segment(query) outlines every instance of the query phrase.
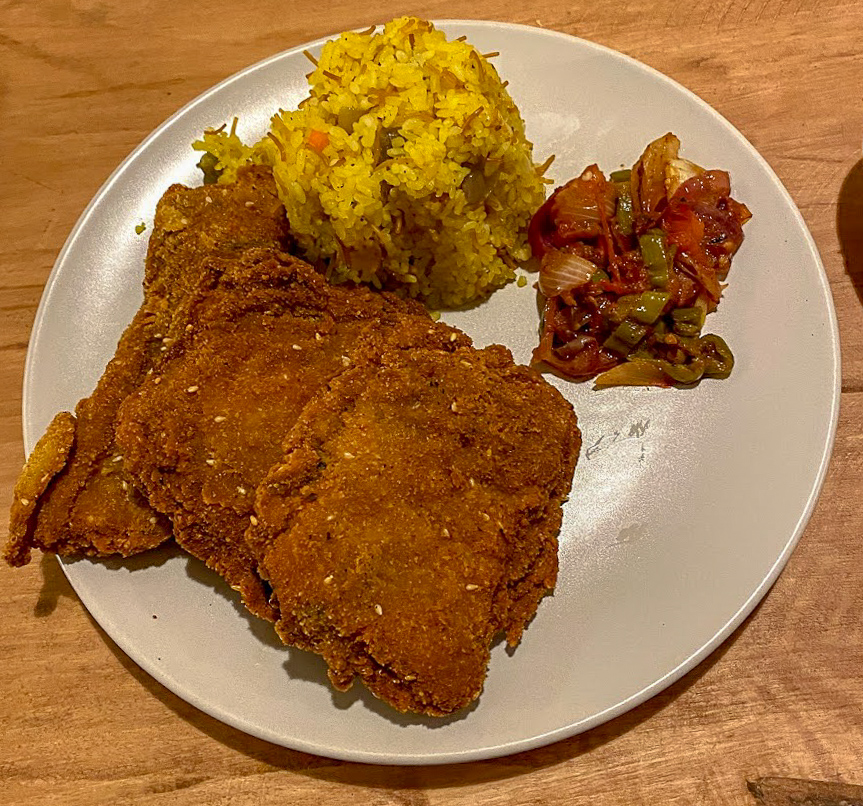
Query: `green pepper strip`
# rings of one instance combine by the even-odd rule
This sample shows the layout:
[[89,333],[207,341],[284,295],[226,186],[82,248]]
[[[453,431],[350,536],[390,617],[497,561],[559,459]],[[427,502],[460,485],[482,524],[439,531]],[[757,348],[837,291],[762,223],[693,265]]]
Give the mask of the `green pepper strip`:
[[680,336],[696,338],[700,336],[700,328],[696,325],[684,323],[674,324],[674,332]]
[[590,282],[596,284],[605,281],[607,282],[610,281],[610,277],[603,269],[599,269],[591,275]]
[[635,347],[644,337],[647,334],[648,328],[631,320],[625,320],[616,328],[612,335],[616,338],[633,347]]
[[639,303],[639,295],[633,294],[628,294],[618,298],[614,306],[613,310],[609,313],[607,317],[609,321],[615,324],[619,324],[625,320],[630,315],[632,311]]
[[618,354],[623,357],[628,356],[632,350],[632,347],[628,344],[619,339],[613,334],[604,341],[603,346],[606,349]]
[[628,356],[644,337],[648,333],[648,328],[631,320],[627,319],[621,323],[603,343],[603,347],[624,357]]
[[712,334],[708,334],[700,338],[699,343],[705,363],[705,369],[704,373],[707,377],[723,379],[729,377],[734,365],[734,357],[726,342],[719,336]]
[[653,288],[668,288],[670,264],[664,233],[658,229],[652,229],[639,237],[639,244],[643,260],[649,276]]
[[700,357],[695,357],[690,363],[677,365],[666,361],[661,362],[663,371],[676,382],[685,384],[697,382],[705,373],[705,369],[706,363],[704,358]]
[[643,292],[640,296],[639,301],[630,314],[634,319],[645,324],[653,324],[659,318],[670,298],[670,294],[665,292]]
[[671,313],[674,324],[674,329],[679,335],[690,337],[695,337],[699,336],[705,320],[705,312],[703,308],[699,307],[686,307],[674,309]]
[[609,175],[612,182],[625,182],[630,180],[631,174],[631,169],[622,169],[613,172]]
[[633,230],[633,204],[629,189],[626,188],[621,191],[617,201],[616,218],[621,233],[626,236],[631,235]]

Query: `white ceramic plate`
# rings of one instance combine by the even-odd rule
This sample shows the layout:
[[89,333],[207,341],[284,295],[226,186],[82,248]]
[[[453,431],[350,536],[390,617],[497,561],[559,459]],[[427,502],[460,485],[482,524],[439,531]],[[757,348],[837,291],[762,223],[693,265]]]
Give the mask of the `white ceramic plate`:
[[[607,171],[632,163],[649,141],[671,129],[682,139],[684,156],[700,164],[730,170],[734,194],[755,213],[731,272],[731,285],[709,328],[725,336],[738,360],[730,381],[706,381],[693,390],[592,389],[551,378],[578,412],[585,442],[560,538],[560,580],[554,596],[544,601],[515,654],[495,646],[484,693],[475,708],[447,720],[400,716],[358,687],[346,696],[332,693],[319,658],[279,646],[267,625],[245,615],[233,593],[199,563],[169,550],[123,562],[64,562],[65,572],[86,607],[118,645],[155,678],[195,706],[243,731],[288,747],[344,759],[396,764],[439,763],[499,756],[562,739],[619,715],[669,685],[714,650],[748,614],[780,573],[812,510],[827,467],[838,409],[839,352],[834,310],[819,255],[793,202],[765,161],[727,121],[681,86],[627,57],[587,42],[545,30],[496,23],[452,21],[440,25],[451,37],[465,34],[482,52],[501,51],[494,61],[522,111],[538,162],[554,152],[553,178],[562,183],[594,160]],[[139,221],[151,222],[155,203],[171,182],[200,182],[190,144],[203,129],[239,115],[241,136],[256,139],[277,107],[292,108],[305,94],[308,64],[299,47],[244,70],[198,98],[156,130],[116,171],[83,214],[56,263],[43,297],[30,343],[24,397],[25,443],[30,451],[53,414],[89,394],[140,300],[146,237],[133,232]],[[536,340],[537,315],[534,291],[512,285],[473,311],[445,317],[483,344],[502,341],[525,363]]]

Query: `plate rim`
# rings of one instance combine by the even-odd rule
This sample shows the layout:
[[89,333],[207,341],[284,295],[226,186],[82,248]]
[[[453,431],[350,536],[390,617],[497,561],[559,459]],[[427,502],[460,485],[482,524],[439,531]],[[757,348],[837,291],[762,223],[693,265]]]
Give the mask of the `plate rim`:
[[[557,38],[633,66],[686,96],[736,138],[763,167],[793,213],[793,223],[802,234],[818,269],[818,285],[824,298],[829,326],[829,346],[834,368],[828,429],[812,488],[786,544],[758,586],[715,634],[661,678],[612,706],[568,725],[528,738],[452,752],[426,754],[408,753],[400,755],[329,747],[299,739],[286,740],[230,714],[220,712],[155,665],[137,657],[134,648],[121,631],[119,640],[109,628],[111,617],[84,603],[67,562],[58,557],[62,570],[84,606],[115,645],[151,677],[202,712],[245,733],[280,746],[344,761],[405,766],[430,766],[491,759],[534,749],[568,738],[598,726],[625,713],[667,688],[713,653],[751,613],[779,577],[810,520],[824,484],[835,441],[841,398],[841,359],[838,323],[829,282],[817,245],[793,198],[765,158],[726,117],[685,86],[649,65],[615,49],[554,29],[496,20],[442,19],[432,21],[436,27],[480,28]],[[28,432],[29,401],[32,396],[35,355],[53,293],[64,264],[99,203],[145,149],[180,118],[227,87],[280,60],[325,44],[342,30],[270,55],[236,72],[196,96],[159,124],[118,164],[84,208],[61,249],[46,280],[32,326],[26,355],[22,399],[22,430],[28,455],[35,443]]]

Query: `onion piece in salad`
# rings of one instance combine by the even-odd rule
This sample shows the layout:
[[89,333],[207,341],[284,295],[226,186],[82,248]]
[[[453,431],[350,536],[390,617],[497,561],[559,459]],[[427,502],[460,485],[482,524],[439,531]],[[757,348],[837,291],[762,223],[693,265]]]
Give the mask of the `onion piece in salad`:
[[546,297],[556,296],[579,287],[589,282],[598,267],[590,261],[575,254],[557,249],[550,249],[542,256],[539,278],[539,288]]

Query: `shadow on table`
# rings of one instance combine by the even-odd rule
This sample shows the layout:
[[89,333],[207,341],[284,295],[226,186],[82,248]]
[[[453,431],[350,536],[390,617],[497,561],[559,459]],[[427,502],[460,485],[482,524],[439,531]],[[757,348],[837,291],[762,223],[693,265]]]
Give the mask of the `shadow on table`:
[[844,180],[840,190],[837,208],[837,233],[846,271],[862,304],[863,302],[863,160],[859,160],[851,169]]
[[66,597],[76,601],[77,597],[55,557],[49,554],[41,554],[40,567],[42,575],[42,586],[33,612],[36,617],[43,618],[50,616],[56,609],[61,598]]
[[[183,719],[216,741],[263,764],[335,783],[376,788],[417,790],[473,785],[502,780],[578,757],[615,739],[633,729],[673,702],[697,682],[721,659],[758,611],[760,605],[736,631],[702,663],[664,691],[623,715],[587,732],[542,748],[487,761],[426,767],[380,766],[338,761],[287,749],[250,736],[205,714],[172,693],[141,669],[118,648],[90,616],[94,628],[121,665],[148,691]],[[76,597],[54,558],[42,562],[43,588],[36,607],[46,616],[53,610],[60,596]]]

